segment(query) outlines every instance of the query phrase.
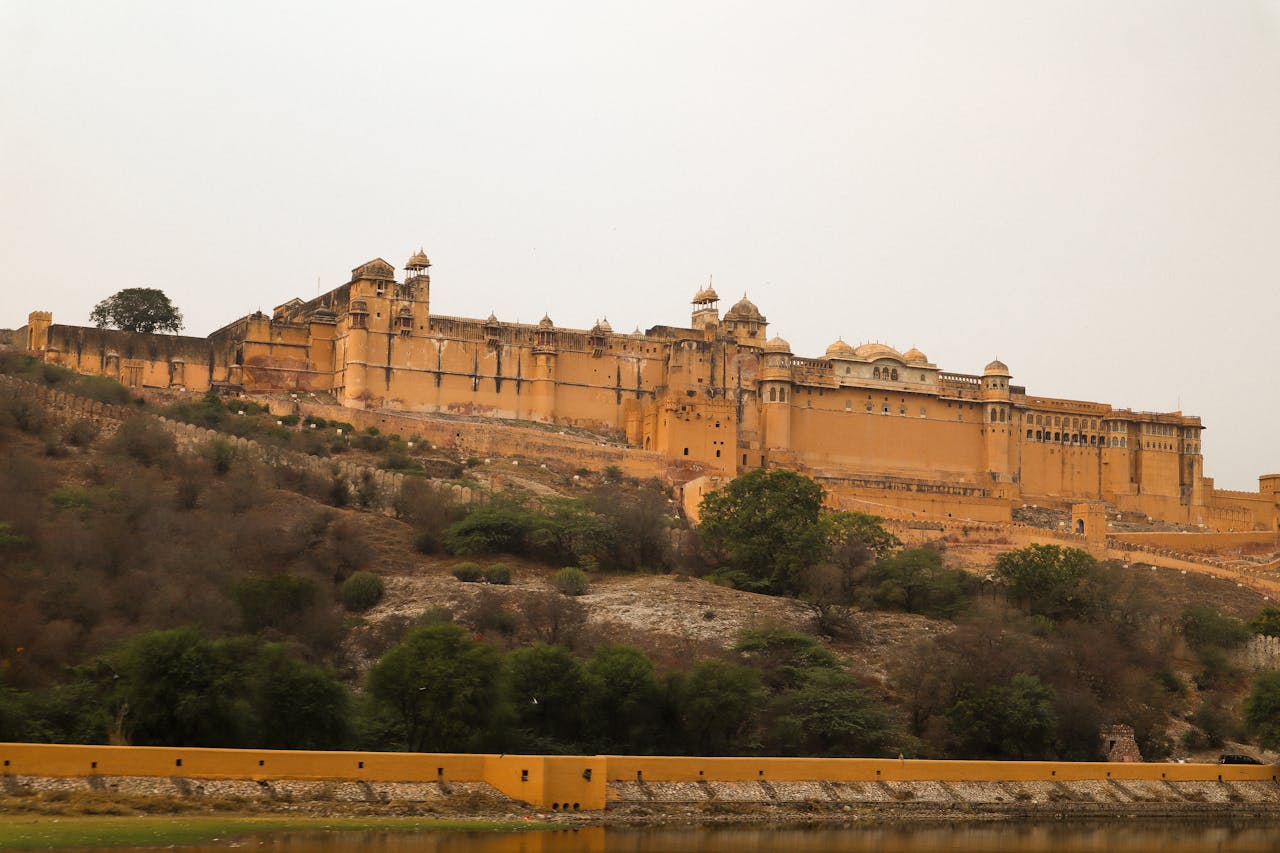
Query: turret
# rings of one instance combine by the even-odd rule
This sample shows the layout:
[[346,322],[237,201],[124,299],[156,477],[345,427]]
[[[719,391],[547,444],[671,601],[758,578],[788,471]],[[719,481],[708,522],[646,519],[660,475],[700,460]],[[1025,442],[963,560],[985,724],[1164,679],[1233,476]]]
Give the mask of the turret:
[[29,313],[26,340],[26,350],[34,352],[43,352],[49,347],[49,334],[52,323],[52,313],[48,311],[34,311]]
[[707,287],[698,291],[693,298],[692,328],[699,330],[715,329],[719,326],[718,295],[708,282]]
[[982,395],[984,406],[984,430],[987,468],[997,482],[1009,482],[1012,468],[1011,458],[1012,437],[1015,433],[1014,412],[1010,404],[1009,382],[1011,375],[1008,366],[996,358],[985,367],[982,382]]
[[534,419],[553,423],[555,413],[558,351],[554,324],[550,317],[545,314],[537,325],[535,336],[535,346],[533,350],[534,366],[534,373],[531,379],[530,404],[530,416]]
[[759,386],[763,413],[764,445],[766,450],[790,451],[791,398],[792,394],[791,359],[792,355],[789,343],[780,337],[775,337],[764,344]]
[[424,326],[429,313],[430,289],[430,280],[429,269],[432,264],[422,248],[407,261],[405,267],[404,283],[401,287],[401,296],[417,304],[421,309],[415,308]]

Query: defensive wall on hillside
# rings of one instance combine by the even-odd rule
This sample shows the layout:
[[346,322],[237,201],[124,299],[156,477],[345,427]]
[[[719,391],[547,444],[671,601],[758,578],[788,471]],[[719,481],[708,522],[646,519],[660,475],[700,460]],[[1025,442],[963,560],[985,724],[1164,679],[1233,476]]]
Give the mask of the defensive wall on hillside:
[[[830,759],[743,757],[572,756],[293,751],[0,743],[0,769],[6,782],[48,777],[89,779],[155,777],[195,780],[249,780],[262,783],[285,780],[374,783],[485,783],[510,798],[540,808],[574,811],[597,811],[618,800],[682,802],[707,800],[717,784],[751,785],[767,799],[792,802],[805,798],[792,795],[823,785],[865,786],[892,794],[894,784],[935,782],[945,790],[947,785],[988,784],[1010,796],[1008,785],[1068,786],[1074,783],[1157,786],[1177,793],[1176,785],[1262,785],[1262,797],[1254,790],[1249,799],[1280,802],[1279,768],[1273,765],[1164,764],[1088,762],[947,761],[845,758]],[[834,800],[840,791],[826,788]]]

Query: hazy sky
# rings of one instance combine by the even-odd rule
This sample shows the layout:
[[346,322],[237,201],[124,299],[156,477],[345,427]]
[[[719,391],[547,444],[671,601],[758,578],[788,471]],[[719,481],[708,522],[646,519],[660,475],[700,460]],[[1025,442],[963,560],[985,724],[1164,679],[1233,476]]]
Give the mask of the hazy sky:
[[422,244],[434,262],[432,308],[438,313],[534,322],[546,311],[561,326],[585,327],[605,315],[616,330],[688,321],[690,297],[712,274],[725,308],[746,291],[798,355],[819,356],[835,338],[919,347],[945,370],[974,373],[998,355],[1030,392],[1204,417],[1206,470],[1222,487],[1256,490],[1258,473],[1280,472],[1280,391],[1275,375],[1280,338],[1280,1],[866,2],[286,3],[0,1],[0,327],[21,326],[31,308],[52,309],[56,322],[84,323],[94,302],[126,286],[162,287],[186,313],[188,333],[204,334],[239,316],[343,283],[354,266],[380,255],[398,267]]

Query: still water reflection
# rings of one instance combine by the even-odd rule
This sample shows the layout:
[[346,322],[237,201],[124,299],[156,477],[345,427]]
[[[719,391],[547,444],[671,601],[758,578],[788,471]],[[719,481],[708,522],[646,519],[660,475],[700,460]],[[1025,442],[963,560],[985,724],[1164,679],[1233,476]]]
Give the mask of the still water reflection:
[[[1280,822],[1252,822],[1231,824],[1118,822],[1091,824],[1034,824],[1018,823],[967,825],[792,828],[759,826],[739,827],[585,829],[519,833],[299,832],[245,839],[241,845],[266,853],[448,853],[764,853],[771,850],[792,853],[959,853],[1137,853],[1142,850],[1151,853],[1273,853],[1280,850]],[[183,848],[210,853],[227,853],[227,846]]]

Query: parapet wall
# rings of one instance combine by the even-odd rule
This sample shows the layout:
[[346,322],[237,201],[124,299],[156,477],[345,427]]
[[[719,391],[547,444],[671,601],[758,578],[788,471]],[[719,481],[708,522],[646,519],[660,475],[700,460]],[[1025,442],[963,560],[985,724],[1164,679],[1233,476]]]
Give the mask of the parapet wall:
[[1220,554],[1230,551],[1248,550],[1252,547],[1261,548],[1280,549],[1280,534],[1262,531],[1227,533],[1222,532],[1204,533],[1190,532],[1110,533],[1108,539],[1126,545],[1136,545],[1168,549],[1185,553],[1205,553]]
[[731,782],[773,785],[798,782],[864,783],[933,782],[941,783],[1098,782],[1193,783],[1277,782],[1278,768],[1272,765],[1154,764],[1085,762],[944,761],[877,759],[733,758],[613,756],[565,756],[293,751],[0,743],[0,762],[4,776],[45,777],[185,777],[201,779],[314,780],[369,782],[484,782],[511,798],[539,807],[578,810],[604,809],[611,784],[635,783],[642,785]]

